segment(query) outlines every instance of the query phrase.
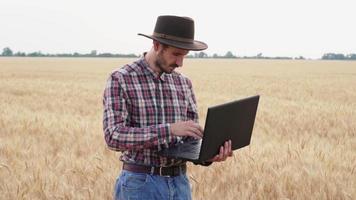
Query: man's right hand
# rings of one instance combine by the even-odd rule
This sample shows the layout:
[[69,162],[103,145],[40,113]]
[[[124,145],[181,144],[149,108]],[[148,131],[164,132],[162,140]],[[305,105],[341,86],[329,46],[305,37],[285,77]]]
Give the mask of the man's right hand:
[[201,126],[193,121],[180,121],[182,122],[178,122],[170,124],[170,130],[173,135],[178,136],[188,136],[193,137],[197,139],[201,139],[203,135],[203,130]]

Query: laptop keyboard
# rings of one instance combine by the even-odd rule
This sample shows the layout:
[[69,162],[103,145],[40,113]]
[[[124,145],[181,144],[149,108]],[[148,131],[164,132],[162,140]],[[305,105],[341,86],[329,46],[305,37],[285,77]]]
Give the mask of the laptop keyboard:
[[178,151],[180,156],[189,158],[193,156],[191,155],[198,155],[194,157],[199,157],[200,150],[201,144],[201,140],[192,140],[188,141],[185,141],[182,143],[177,144],[178,148]]

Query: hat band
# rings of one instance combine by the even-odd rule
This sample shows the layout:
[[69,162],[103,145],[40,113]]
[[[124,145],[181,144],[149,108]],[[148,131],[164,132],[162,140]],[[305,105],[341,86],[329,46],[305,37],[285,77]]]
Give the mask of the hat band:
[[193,39],[184,38],[180,37],[173,36],[171,35],[163,34],[155,32],[154,31],[153,36],[165,39],[166,39],[182,42],[189,43],[193,43]]

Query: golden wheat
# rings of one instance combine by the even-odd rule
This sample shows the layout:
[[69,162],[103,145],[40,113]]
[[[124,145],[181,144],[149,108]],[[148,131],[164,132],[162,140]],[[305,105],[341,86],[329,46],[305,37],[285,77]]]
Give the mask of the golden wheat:
[[[186,60],[185,66],[178,70],[192,79],[197,97],[202,126],[203,126],[208,106],[256,94],[261,95],[256,121],[252,138],[251,145],[235,152],[234,157],[223,163],[217,163],[208,168],[189,165],[189,174],[195,199],[356,199],[356,62],[327,61],[235,60],[192,59]],[[107,149],[103,138],[102,127],[102,93],[108,74],[114,69],[132,61],[132,59],[109,59],[87,58],[83,59],[55,58],[0,58],[0,199],[111,199],[114,182],[122,164],[118,160],[118,154]]]

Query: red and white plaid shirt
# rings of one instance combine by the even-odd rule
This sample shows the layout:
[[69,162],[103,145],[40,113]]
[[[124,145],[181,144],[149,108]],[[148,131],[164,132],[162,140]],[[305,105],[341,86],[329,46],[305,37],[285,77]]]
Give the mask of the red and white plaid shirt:
[[198,114],[196,102],[192,87],[191,81],[186,77],[174,71],[170,74],[163,73],[160,77],[153,72],[146,60],[143,57],[138,60],[117,70],[113,71],[108,79],[104,93],[103,102],[104,107],[103,126],[106,141],[109,147],[114,150],[124,152],[119,159],[124,162],[150,166],[168,166],[180,164],[183,160],[168,159],[157,154],[158,151],[175,143],[180,139],[170,133],[170,123],[191,120],[198,122]]

